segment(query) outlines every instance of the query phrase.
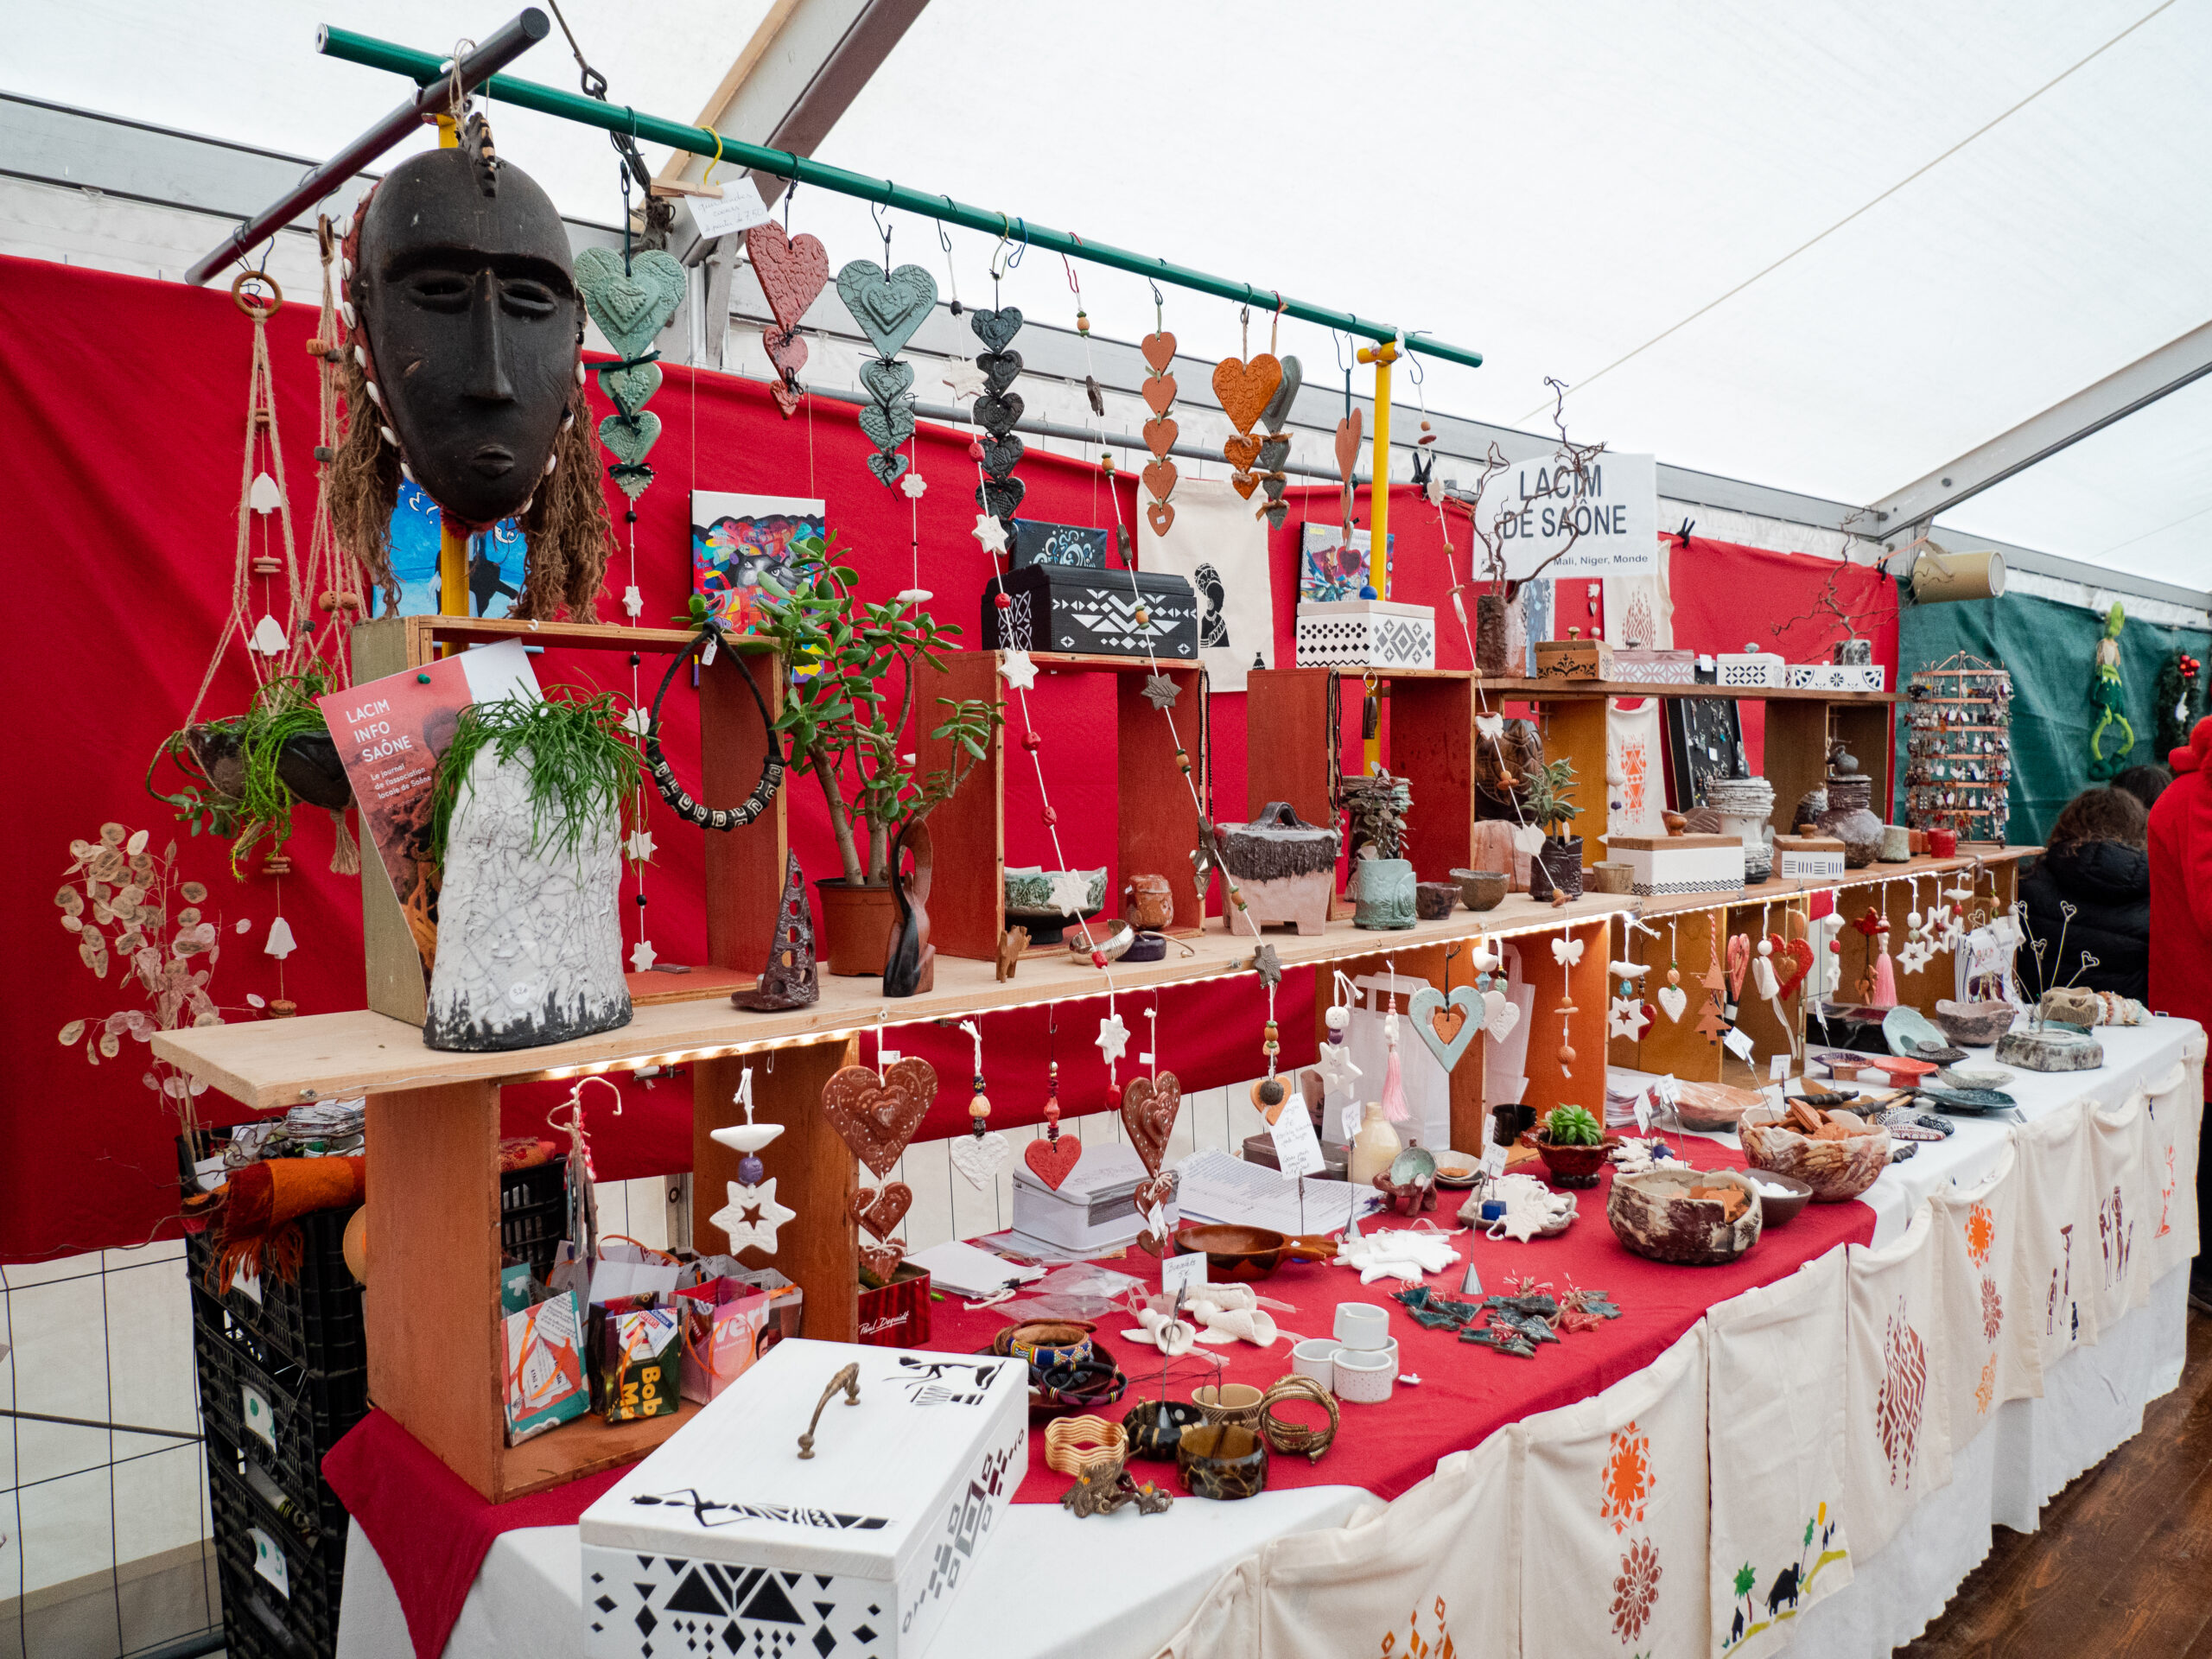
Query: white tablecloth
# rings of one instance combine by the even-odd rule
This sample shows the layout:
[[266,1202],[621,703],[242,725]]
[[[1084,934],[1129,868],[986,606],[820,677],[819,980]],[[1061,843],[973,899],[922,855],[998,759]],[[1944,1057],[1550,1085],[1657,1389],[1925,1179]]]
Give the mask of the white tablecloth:
[[[1877,1659],[1919,1634],[1988,1551],[1993,1524],[2032,1531],[2042,1503],[2140,1429],[2145,1405],[2177,1385],[2185,1357],[2188,1271],[2171,1270],[2140,1306],[2049,1368],[2043,1398],[2012,1401],[1956,1455],[1948,1484],[1927,1496],[1884,1548],[1855,1562],[1853,1583],[1808,1609],[1795,1627],[1789,1651],[1815,1659]],[[1166,1516],[1076,1519],[1053,1505],[1013,1505],[931,1650],[963,1659],[1142,1659],[1170,1638],[1216,1581],[1271,1537],[1342,1524],[1369,1497],[1351,1486],[1273,1491],[1233,1504],[1182,1498]],[[487,1554],[444,1651],[447,1659],[528,1653],[539,1659],[582,1655],[582,1566],[575,1527],[520,1529],[501,1535]],[[2090,1074],[2020,1075],[2008,1087],[2030,1120],[2082,1098],[2111,1108],[2177,1064],[2201,1035],[2191,1023],[2162,1019],[2145,1027],[2101,1031],[2108,1063]],[[1952,1179],[1970,1185],[1993,1166],[2006,1135],[2002,1123],[1961,1118],[1958,1134],[1887,1171],[1865,1199],[1877,1211],[1876,1247],[1901,1237],[1918,1204]],[[338,1659],[409,1659],[412,1649],[395,1593],[373,1548],[358,1528],[349,1535]]]

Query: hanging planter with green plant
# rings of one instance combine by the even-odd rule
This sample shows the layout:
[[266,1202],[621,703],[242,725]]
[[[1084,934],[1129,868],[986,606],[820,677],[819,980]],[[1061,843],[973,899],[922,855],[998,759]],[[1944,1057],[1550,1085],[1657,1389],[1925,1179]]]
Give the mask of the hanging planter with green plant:
[[431,847],[441,868],[437,938],[423,1039],[433,1049],[480,1052],[537,1046],[620,1027],[632,1017],[620,953],[620,853],[625,831],[641,820],[644,771],[626,712],[612,694],[558,686],[540,701],[512,697],[467,707],[435,770]]
[[[264,842],[273,867],[281,870],[283,849],[293,831],[292,809],[300,803],[326,809],[336,818],[339,846],[331,868],[344,874],[359,872],[358,851],[342,821],[352,790],[315,698],[346,683],[340,670],[318,663],[299,675],[276,677],[259,687],[243,715],[188,725],[163,739],[147,770],[148,793],[176,809],[194,831],[232,838],[232,872],[243,879],[245,860]],[[166,794],[156,787],[153,776],[165,759],[188,779],[182,788]]]

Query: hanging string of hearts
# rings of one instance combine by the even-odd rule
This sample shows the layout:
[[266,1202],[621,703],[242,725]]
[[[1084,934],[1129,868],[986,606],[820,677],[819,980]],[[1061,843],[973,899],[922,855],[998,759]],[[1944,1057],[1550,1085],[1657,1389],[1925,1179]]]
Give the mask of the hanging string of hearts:
[[1009,389],[1023,368],[1023,359],[1010,347],[1025,319],[1019,307],[998,307],[998,289],[1005,268],[1000,262],[1007,246],[1004,235],[990,264],[995,308],[969,310],[969,327],[985,349],[974,359],[985,384],[971,409],[972,419],[988,435],[986,440],[971,441],[969,451],[982,474],[975,496],[980,512],[1000,521],[1010,543],[1014,517],[1026,494],[1026,483],[1012,475],[1026,450],[1023,440],[1012,430],[1025,411],[1024,399]]
[[796,412],[804,394],[798,376],[809,359],[809,346],[799,331],[805,315],[829,281],[827,249],[818,238],[804,232],[793,238],[788,232],[789,194],[785,200],[786,222],[780,226],[772,219],[749,228],[745,234],[747,254],[775,324],[763,333],[763,346],[777,377],[771,393],[785,420]]
[[1144,424],[1141,434],[1154,459],[1141,474],[1144,486],[1154,499],[1145,508],[1154,534],[1165,537],[1176,516],[1171,500],[1179,474],[1170,455],[1180,427],[1169,413],[1177,396],[1177,381],[1169,372],[1176,352],[1176,337],[1164,329],[1164,303],[1155,283],[1155,331],[1140,342],[1140,352],[1151,372],[1142,385],[1141,394],[1153,416]]
[[[1224,445],[1224,454],[1233,469],[1230,482],[1242,499],[1249,501],[1261,481],[1254,470],[1264,445],[1250,431],[1272,404],[1284,379],[1281,363],[1274,354],[1274,334],[1271,329],[1270,351],[1248,358],[1224,358],[1216,365],[1211,377],[1212,388],[1235,433]],[[1239,351],[1249,353],[1249,307],[1240,308],[1240,323],[1243,332]]]
[[860,258],[849,263],[837,272],[836,283],[840,299],[878,355],[861,364],[860,377],[871,401],[861,409],[857,422],[875,448],[866,462],[871,473],[887,488],[895,485],[912,462],[903,448],[914,434],[912,365],[897,358],[935,306],[938,292],[932,276],[918,264],[890,267],[892,233],[877,218],[884,245],[883,264]]

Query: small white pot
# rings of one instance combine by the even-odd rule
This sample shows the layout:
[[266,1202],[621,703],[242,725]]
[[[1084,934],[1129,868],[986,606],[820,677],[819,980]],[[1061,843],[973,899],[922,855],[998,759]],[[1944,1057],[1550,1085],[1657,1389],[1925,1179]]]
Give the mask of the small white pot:
[[1390,1398],[1397,1371],[1397,1357],[1395,1345],[1386,1350],[1338,1349],[1333,1363],[1333,1392],[1344,1402],[1357,1403],[1379,1403]]

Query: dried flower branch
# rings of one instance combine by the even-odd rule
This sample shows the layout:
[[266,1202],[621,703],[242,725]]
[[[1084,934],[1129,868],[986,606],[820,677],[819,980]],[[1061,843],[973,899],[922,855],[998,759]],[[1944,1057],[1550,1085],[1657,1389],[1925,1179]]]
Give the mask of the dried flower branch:
[[[1567,538],[1529,571],[1519,578],[1509,578],[1504,524],[1511,515],[1491,514],[1486,524],[1482,507],[1488,485],[1510,466],[1493,442],[1472,490],[1459,492],[1458,497],[1470,510],[1474,534],[1482,548],[1481,575],[1497,595],[1510,601],[1521,587],[1573,550],[1588,524],[1587,516],[1570,510],[1560,516]],[[1569,436],[1564,419],[1563,403],[1567,384],[1548,376],[1545,383],[1554,395],[1553,422],[1558,440],[1554,453],[1541,474],[1546,496],[1579,502],[1596,493],[1595,465],[1606,448],[1605,443],[1579,444]]]

